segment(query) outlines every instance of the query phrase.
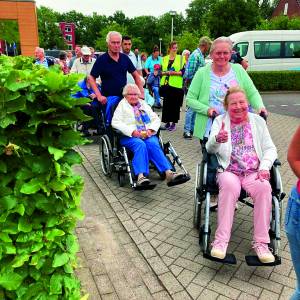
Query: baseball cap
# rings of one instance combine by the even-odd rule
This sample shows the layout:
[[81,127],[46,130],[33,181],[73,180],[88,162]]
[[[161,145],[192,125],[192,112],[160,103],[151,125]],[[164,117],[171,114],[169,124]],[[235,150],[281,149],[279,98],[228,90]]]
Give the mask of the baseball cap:
[[82,55],[91,55],[91,50],[88,48],[90,47],[84,46],[81,48]]
[[159,70],[160,69],[160,65],[159,64],[155,64],[154,66],[154,70]]

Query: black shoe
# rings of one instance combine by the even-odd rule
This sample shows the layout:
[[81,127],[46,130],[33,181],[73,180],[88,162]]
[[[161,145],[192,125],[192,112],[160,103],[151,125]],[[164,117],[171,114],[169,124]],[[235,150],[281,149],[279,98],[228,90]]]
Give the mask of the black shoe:
[[186,139],[192,139],[192,136],[190,132],[184,132],[183,137]]

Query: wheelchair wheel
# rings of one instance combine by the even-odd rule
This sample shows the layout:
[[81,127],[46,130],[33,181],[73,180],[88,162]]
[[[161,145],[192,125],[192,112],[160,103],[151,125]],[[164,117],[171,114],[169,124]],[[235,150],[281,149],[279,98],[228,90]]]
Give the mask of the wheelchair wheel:
[[125,185],[125,174],[123,173],[118,173],[118,178],[119,186],[122,187]]
[[203,172],[204,163],[200,162],[202,163],[198,163],[196,169],[195,183],[194,194],[194,207],[193,222],[194,228],[195,228],[199,229],[201,218],[201,213],[202,203],[200,197],[199,192],[202,188]]
[[104,174],[106,176],[110,177],[112,174],[112,160],[113,162],[112,153],[112,149],[110,141],[108,137],[108,136],[105,135],[101,137],[100,146],[99,144],[100,159],[101,167]]

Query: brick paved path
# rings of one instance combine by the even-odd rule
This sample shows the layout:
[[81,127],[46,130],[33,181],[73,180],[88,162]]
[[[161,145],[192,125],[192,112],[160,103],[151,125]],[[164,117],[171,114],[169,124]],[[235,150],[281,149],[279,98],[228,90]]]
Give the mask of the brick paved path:
[[[153,191],[132,191],[129,185],[119,188],[116,176],[107,179],[101,172],[97,143],[79,147],[85,159],[83,166],[85,170],[77,168],[85,178],[86,186],[82,201],[82,206],[86,213],[86,219],[78,225],[77,232],[82,250],[80,254],[82,265],[78,272],[86,291],[91,295],[91,299],[258,299],[288,299],[294,288],[295,279],[286,238],[282,230],[282,265],[275,267],[248,267],[243,256],[251,250],[252,222],[252,210],[241,205],[236,216],[229,248],[236,256],[239,263],[235,266],[222,265],[203,258],[198,245],[198,232],[192,226],[195,165],[202,158],[197,139],[187,140],[182,139],[182,123],[176,132],[162,132],[163,139],[171,141],[193,179],[184,185],[168,188],[164,182],[160,181],[157,174],[151,173],[152,179],[159,184]],[[271,114],[268,123],[273,140],[278,149],[279,157],[282,163],[281,173],[285,192],[289,191],[295,181],[286,161],[286,150],[292,135],[299,123],[299,119],[291,117]],[[212,214],[213,222],[216,214]]]

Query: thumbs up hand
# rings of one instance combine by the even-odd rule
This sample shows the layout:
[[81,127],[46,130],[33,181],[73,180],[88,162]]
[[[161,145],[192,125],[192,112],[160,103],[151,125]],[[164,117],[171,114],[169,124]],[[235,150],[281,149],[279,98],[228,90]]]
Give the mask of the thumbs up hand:
[[224,121],[222,121],[222,125],[220,130],[216,137],[216,142],[219,143],[226,143],[228,140],[228,133],[225,129],[225,125]]

